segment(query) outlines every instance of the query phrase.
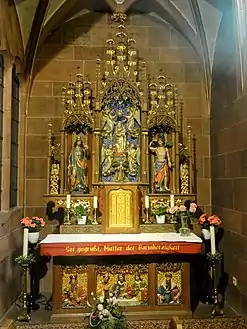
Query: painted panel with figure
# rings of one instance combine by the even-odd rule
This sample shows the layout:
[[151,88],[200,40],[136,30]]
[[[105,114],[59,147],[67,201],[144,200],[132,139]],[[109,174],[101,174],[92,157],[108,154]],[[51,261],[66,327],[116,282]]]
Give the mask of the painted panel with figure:
[[66,266],[61,268],[62,276],[62,297],[61,295],[62,303],[62,308],[85,308],[87,305],[87,286],[88,282],[87,271],[87,266]]
[[182,304],[181,296],[182,290],[182,265],[178,263],[169,263],[165,264],[161,264],[157,265],[156,269],[157,273],[157,305],[180,304]]
[[99,297],[103,297],[107,298],[108,296],[116,299],[120,306],[131,306],[148,305],[148,267],[145,265],[125,265],[119,266],[115,265],[110,267],[101,266],[97,267],[97,294]]

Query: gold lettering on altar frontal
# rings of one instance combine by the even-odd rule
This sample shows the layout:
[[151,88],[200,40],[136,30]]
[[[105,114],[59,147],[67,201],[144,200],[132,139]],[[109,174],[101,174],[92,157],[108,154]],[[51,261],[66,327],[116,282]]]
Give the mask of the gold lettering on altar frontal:
[[153,243],[154,244],[130,244],[122,246],[114,245],[107,245],[98,246],[100,245],[86,246],[80,246],[76,247],[70,246],[69,245],[65,247],[66,253],[81,254],[88,254],[92,253],[94,254],[103,253],[101,254],[114,253],[118,254],[125,253],[133,253],[137,252],[138,253],[142,252],[144,253],[149,251],[153,251],[168,252],[166,253],[173,252],[177,252],[180,250],[180,246],[176,244],[157,245]]

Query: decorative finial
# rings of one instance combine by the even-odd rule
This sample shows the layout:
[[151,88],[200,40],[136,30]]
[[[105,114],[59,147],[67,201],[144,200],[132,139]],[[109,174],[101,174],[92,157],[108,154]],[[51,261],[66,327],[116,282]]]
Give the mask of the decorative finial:
[[127,15],[125,13],[119,12],[115,12],[117,13],[113,13],[111,17],[112,21],[118,24],[122,24],[122,26],[125,22],[127,18]]

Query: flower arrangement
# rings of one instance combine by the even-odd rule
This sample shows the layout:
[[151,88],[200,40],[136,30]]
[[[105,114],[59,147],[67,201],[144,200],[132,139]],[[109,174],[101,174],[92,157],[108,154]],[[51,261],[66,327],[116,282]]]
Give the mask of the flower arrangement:
[[126,321],[122,308],[118,305],[116,297],[109,293],[109,298],[101,296],[100,298],[95,297],[94,293],[91,293],[92,301],[91,304],[88,300],[87,304],[92,310],[89,316],[89,321],[88,328],[107,329],[127,329]]
[[195,203],[191,203],[188,209],[185,205],[176,206],[168,208],[168,213],[173,216],[174,220],[173,221],[175,224],[175,228],[178,233],[180,229],[180,228],[184,227],[188,228],[188,227],[191,223],[191,222],[195,217],[195,213],[197,209],[197,205]]
[[20,220],[20,222],[24,228],[28,228],[29,230],[29,232],[39,232],[46,224],[43,218],[35,217],[24,217],[24,218]]
[[203,227],[201,228],[206,229],[208,230],[213,224],[213,226],[217,226],[221,225],[222,221],[220,220],[218,216],[214,215],[208,216],[209,215],[205,213],[201,215],[199,219],[199,224]]

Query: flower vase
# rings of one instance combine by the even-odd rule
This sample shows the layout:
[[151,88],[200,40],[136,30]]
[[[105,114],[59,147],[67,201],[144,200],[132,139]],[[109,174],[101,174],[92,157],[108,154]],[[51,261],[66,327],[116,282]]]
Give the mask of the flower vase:
[[181,236],[189,236],[191,232],[191,231],[188,227],[188,217],[186,216],[182,216],[181,219],[181,225],[182,225],[180,229],[179,230]]
[[36,244],[38,242],[39,238],[39,232],[28,232],[28,239],[29,243],[34,244]]
[[156,218],[157,224],[164,224],[165,222],[165,215],[156,215]]
[[78,225],[85,225],[86,224],[87,216],[82,216],[78,218],[77,221]]
[[202,229],[201,232],[202,232],[202,236],[203,236],[205,240],[209,240],[210,238],[210,231],[207,229]]
[[191,234],[191,230],[187,227],[181,227],[179,230],[181,236],[189,236]]

